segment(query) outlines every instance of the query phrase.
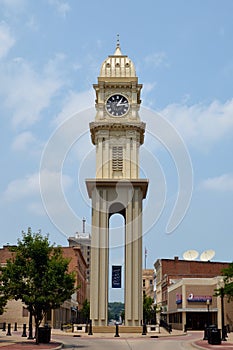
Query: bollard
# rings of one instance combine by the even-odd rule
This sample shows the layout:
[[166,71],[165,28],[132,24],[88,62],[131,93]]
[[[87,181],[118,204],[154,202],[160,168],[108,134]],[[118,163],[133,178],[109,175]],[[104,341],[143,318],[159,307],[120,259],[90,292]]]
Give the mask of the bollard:
[[11,325],[12,324],[8,323],[8,330],[6,335],[9,336],[11,336]]
[[26,324],[23,324],[23,330],[22,337],[27,337],[26,330]]
[[88,322],[87,320],[85,327],[85,333],[88,333]]
[[5,333],[6,329],[6,322],[4,322],[3,325],[2,331],[4,331]]
[[209,336],[208,337],[209,333],[209,328],[207,327],[205,327],[204,331],[204,335],[203,340],[208,340]]
[[92,320],[90,320],[89,323],[89,330],[88,335],[93,335],[92,328]]
[[147,327],[145,322],[143,325],[143,328],[142,335],[146,335],[147,333]]
[[33,332],[32,325],[32,323],[29,323],[29,335],[27,339],[34,339],[32,332]]
[[114,336],[115,337],[119,337],[119,326],[117,322],[116,323],[116,332]]
[[14,331],[17,331],[17,322],[15,322],[14,329]]

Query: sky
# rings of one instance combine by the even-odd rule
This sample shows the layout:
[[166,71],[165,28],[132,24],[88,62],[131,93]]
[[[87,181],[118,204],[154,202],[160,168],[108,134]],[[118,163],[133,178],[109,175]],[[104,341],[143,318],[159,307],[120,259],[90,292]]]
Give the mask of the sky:
[[[115,51],[117,36],[119,32],[122,53],[129,56],[134,63],[139,81],[143,84],[141,118],[147,125],[144,144],[141,148],[142,175],[149,179],[148,198],[144,200],[143,253],[147,250],[146,268],[152,268],[157,258],[182,258],[184,251],[195,249],[200,254],[208,249],[216,251],[212,261],[233,261],[233,163],[232,159],[233,139],[233,18],[233,0],[147,0],[143,2],[129,1],[57,0],[0,0],[0,75],[1,171],[0,194],[1,226],[0,245],[16,244],[21,235],[30,226],[34,232],[49,233],[51,244],[68,245],[67,238],[82,230],[82,217],[86,218],[86,230],[90,232],[91,216],[91,203],[86,193],[85,178],[95,178],[95,151],[90,139],[89,124],[95,117],[95,97],[92,84],[96,83],[102,62]],[[159,127],[163,120],[171,129],[174,137],[184,144],[178,159],[176,141],[166,144],[166,133],[160,138]],[[179,194],[183,194],[184,205],[178,214],[180,220],[168,231],[169,220]],[[123,264],[122,247],[110,256],[113,264]],[[116,215],[111,223],[112,227],[121,225],[123,220]],[[111,242],[117,237],[124,241],[123,235],[112,233]]]

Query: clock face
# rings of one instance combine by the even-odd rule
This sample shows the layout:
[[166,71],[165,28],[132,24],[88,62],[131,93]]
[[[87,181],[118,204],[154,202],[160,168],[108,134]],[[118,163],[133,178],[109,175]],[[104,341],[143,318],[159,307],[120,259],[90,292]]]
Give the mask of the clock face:
[[124,115],[128,112],[129,108],[129,104],[128,99],[124,96],[120,94],[114,94],[109,97],[106,102],[106,109],[109,114],[115,117],[119,117]]

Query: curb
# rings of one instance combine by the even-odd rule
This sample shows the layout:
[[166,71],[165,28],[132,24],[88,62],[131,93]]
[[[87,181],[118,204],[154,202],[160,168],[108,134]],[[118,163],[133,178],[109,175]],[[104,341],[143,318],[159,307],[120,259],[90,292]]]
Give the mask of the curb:
[[[191,343],[191,344],[194,348],[204,350],[213,349],[207,346],[206,347],[204,346],[199,345],[194,342]],[[233,343],[231,342],[227,344],[229,344],[229,348],[231,345],[233,349]],[[224,343],[220,344],[223,345],[223,344]],[[226,348],[227,350],[227,347]]]
[[198,345],[194,342],[192,342],[191,345],[195,348],[203,350],[206,350],[208,348],[202,347]]
[[[63,348],[64,344],[62,343],[57,347],[50,350],[59,350]],[[46,350],[47,350],[47,349],[46,348]]]

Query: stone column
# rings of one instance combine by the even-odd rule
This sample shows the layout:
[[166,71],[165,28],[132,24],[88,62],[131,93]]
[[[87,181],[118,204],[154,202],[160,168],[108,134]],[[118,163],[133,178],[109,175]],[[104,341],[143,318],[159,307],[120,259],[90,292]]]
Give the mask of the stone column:
[[126,209],[126,225],[125,260],[125,326],[140,326],[142,319],[142,225],[141,218],[142,196],[140,188],[136,188],[134,189],[129,189],[129,198],[132,197],[131,191],[134,191],[132,201],[128,205]]
[[106,190],[100,191],[95,188],[92,199],[94,204],[92,210],[92,238],[91,261],[91,278],[90,301],[90,317],[94,326],[106,326],[108,321],[108,250],[108,215],[106,205]]

